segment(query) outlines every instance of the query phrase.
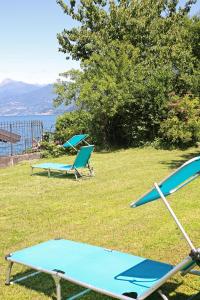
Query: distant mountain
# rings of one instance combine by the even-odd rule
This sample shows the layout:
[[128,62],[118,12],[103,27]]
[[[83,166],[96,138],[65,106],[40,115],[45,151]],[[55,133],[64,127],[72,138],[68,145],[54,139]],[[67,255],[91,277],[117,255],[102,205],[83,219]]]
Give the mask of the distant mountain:
[[53,85],[51,84],[42,85],[36,84],[29,84],[24,82],[11,80],[12,79],[6,79],[0,83],[0,116],[13,115],[27,115],[48,114],[48,115],[52,114],[56,114],[60,113],[64,111],[69,111],[73,110],[73,106],[69,106],[64,108],[55,109],[53,106],[53,99],[57,96],[53,92]]
[[40,85],[32,84],[25,83],[20,81],[15,81],[10,79],[6,79],[0,83],[0,97],[12,97],[18,95],[19,95],[33,91],[39,87],[40,87]]

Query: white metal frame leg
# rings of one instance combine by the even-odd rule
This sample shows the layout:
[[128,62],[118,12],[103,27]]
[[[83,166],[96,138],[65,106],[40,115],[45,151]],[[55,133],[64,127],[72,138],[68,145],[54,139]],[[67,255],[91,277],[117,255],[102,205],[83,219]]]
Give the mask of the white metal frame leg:
[[90,289],[86,289],[81,292],[73,296],[70,296],[72,297],[65,299],[68,300],[73,300],[81,298],[83,296],[91,291]]
[[56,288],[56,294],[57,300],[61,300],[61,287],[60,282],[61,278],[55,275],[56,276],[52,276],[55,282]]
[[74,173],[76,180],[77,180],[82,177],[81,173],[75,168],[74,169]]
[[191,249],[195,252],[196,252],[196,249],[193,244],[183,227],[175,214],[168,202],[158,185],[157,183],[154,183],[154,185],[160,196],[165,205],[173,218],[176,223],[178,227],[182,233],[185,239],[189,245]]
[[169,300],[167,296],[163,294],[162,290],[159,290],[157,291],[159,295],[160,295],[163,300]]
[[10,280],[11,274],[13,263],[14,262],[9,262],[9,263],[6,276],[6,280],[5,284],[8,285],[10,285]]

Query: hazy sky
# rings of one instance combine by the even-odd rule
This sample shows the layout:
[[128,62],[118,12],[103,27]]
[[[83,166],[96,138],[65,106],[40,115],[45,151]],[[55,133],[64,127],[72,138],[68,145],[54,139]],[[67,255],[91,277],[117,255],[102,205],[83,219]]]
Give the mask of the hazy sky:
[[65,55],[58,51],[59,44],[56,37],[57,33],[62,31],[65,27],[73,26],[71,19],[65,15],[60,7],[56,4],[56,0],[0,0],[0,83],[3,79],[8,78],[30,82],[44,83],[54,81],[58,78],[58,74],[73,67],[76,68],[79,66],[78,62],[69,61],[65,59]]
[[[26,82],[39,83],[47,83],[55,81],[58,77],[58,74],[69,69],[79,67],[79,63],[75,61],[65,59],[65,55],[58,51],[59,46],[57,41],[56,34],[66,28],[75,26],[71,19],[64,14],[61,9],[56,3],[56,0],[0,0],[0,82],[7,77],[16,80],[21,80]],[[200,10],[200,0],[198,0],[192,11],[193,14]],[[185,1],[181,0],[179,4],[183,4]]]

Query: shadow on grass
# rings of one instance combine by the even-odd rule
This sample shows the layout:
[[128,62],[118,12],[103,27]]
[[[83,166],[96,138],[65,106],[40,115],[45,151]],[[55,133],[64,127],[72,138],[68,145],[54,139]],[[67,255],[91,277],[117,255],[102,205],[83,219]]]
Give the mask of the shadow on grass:
[[171,169],[175,169],[179,167],[184,163],[189,160],[200,155],[200,153],[198,150],[197,152],[185,153],[180,156],[181,159],[177,160],[165,161],[160,161],[160,163],[166,165]]
[[95,176],[93,176],[86,174],[82,174],[82,176],[77,179],[76,179],[74,174],[70,174],[70,173],[67,174],[51,173],[51,175],[49,178],[48,175],[46,173],[42,172],[37,172],[39,173],[35,173],[30,176],[34,176],[32,177],[37,176],[48,178],[49,180],[57,178],[57,179],[66,180],[71,180],[77,182],[85,180],[89,180],[93,178]]
[[51,172],[50,178],[49,176],[48,178],[48,173],[44,171],[40,171],[42,172],[36,172],[30,175],[33,177],[38,176],[39,176],[47,178],[50,180],[54,178],[57,178],[67,180],[65,179],[71,180],[75,180],[75,175],[71,173],[66,174],[62,173]]
[[35,176],[39,176],[48,178],[49,180],[56,178],[62,179],[65,180],[70,180],[78,182],[79,180],[83,180],[90,179],[95,176],[88,175],[90,174],[81,173],[81,177],[77,177],[79,178],[76,180],[75,175],[72,173],[67,173],[67,174],[56,172],[51,172],[51,176],[49,177],[48,177],[48,173],[44,171],[40,171],[42,172],[36,172],[30,175],[34,177]]
[[119,145],[118,147],[102,148],[95,147],[95,154],[105,154],[116,153],[120,152],[124,150],[131,149],[141,149],[138,147],[130,147],[126,146],[128,147],[122,146],[120,147]]
[[[56,290],[55,283],[51,275],[43,273],[40,273],[34,276],[23,280],[15,284],[20,285],[28,289],[36,291],[45,295],[49,297],[53,300],[57,300],[56,295]],[[180,286],[182,285],[182,281],[178,283],[176,282],[165,283],[162,289],[163,293],[168,296],[170,300],[187,300],[191,297],[196,295],[199,291],[198,290],[194,291],[192,295],[189,296],[183,293],[178,292],[171,296],[170,297],[168,295],[176,290]],[[64,280],[61,280],[62,299],[66,299],[83,291],[85,288],[76,285]],[[83,299],[93,300],[94,299],[99,300],[107,300],[112,299],[111,297],[104,295],[91,291]],[[12,279],[15,280],[28,275],[32,273],[33,271],[28,270],[24,272],[16,274]],[[155,293],[145,299],[150,300],[157,300],[161,298],[156,291]],[[193,300],[197,300],[199,296],[195,296]]]
[[[20,285],[28,289],[36,291],[40,293],[42,293],[47,296],[54,300],[57,300],[56,293],[56,288],[55,283],[51,275],[43,273],[40,273],[32,277],[25,279],[22,281],[15,283],[18,285]],[[63,280],[61,280],[62,299],[66,299],[66,297],[70,297],[70,296],[80,292],[84,289],[75,285]],[[29,270],[22,273],[19,273],[14,276],[13,276],[12,280],[15,280],[25,276],[29,275],[34,272]]]
[[[197,295],[199,292],[199,290],[194,290],[194,288],[191,288],[192,292],[193,291],[191,295],[188,295],[181,292],[176,292],[176,289],[183,284],[182,282],[176,283],[178,282],[167,282],[162,288],[163,293],[170,298],[168,299],[171,300],[189,300],[189,299],[194,297],[194,300],[198,300],[199,299],[199,295]],[[157,299],[154,295],[155,298],[154,299],[152,294],[152,297],[149,297],[148,300],[152,300]],[[170,292],[171,293],[174,292],[173,295],[169,296]],[[186,285],[185,281],[184,284],[185,285]]]

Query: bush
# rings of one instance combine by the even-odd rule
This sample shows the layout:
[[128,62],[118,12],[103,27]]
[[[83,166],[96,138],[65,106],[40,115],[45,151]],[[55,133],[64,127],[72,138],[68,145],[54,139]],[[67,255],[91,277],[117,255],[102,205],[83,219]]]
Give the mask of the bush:
[[89,116],[87,112],[81,111],[72,111],[74,112],[69,112],[65,113],[57,118],[56,124],[56,128],[55,132],[54,139],[57,143],[62,144],[73,135],[83,133],[88,133]]
[[181,98],[179,97],[173,97],[173,98],[168,107],[168,111],[167,118],[161,123],[160,130],[161,138],[161,142],[169,147],[188,147],[197,144],[200,140],[200,99],[196,96],[195,98],[190,95],[187,95]]
[[57,157],[61,155],[64,155],[66,152],[64,148],[60,145],[55,144],[55,142],[53,141],[47,142],[49,141],[43,141],[41,144],[40,150],[41,148],[42,152],[42,157]]

